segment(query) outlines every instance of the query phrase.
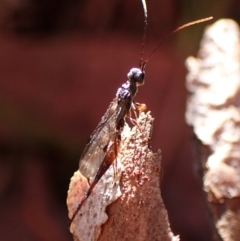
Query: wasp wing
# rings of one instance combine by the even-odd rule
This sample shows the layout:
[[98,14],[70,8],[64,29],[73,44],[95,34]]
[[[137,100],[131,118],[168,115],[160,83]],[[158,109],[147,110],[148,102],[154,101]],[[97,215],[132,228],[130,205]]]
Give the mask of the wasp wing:
[[117,98],[115,98],[111,103],[109,107],[95,130],[91,136],[81,156],[79,165],[79,169],[82,174],[87,178],[94,177],[96,174],[105,156],[108,149],[110,143],[114,136],[114,133],[116,133],[116,122],[118,115],[117,109],[119,108]]

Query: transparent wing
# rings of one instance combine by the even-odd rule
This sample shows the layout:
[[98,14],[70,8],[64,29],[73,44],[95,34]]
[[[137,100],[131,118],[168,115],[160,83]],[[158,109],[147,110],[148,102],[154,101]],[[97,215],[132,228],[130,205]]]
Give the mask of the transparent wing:
[[109,107],[95,130],[91,136],[89,141],[82,154],[80,159],[79,168],[80,172],[87,178],[94,177],[96,174],[105,156],[106,152],[113,137],[116,132],[116,120],[118,116],[118,112],[117,110],[119,107],[116,98],[111,103]]

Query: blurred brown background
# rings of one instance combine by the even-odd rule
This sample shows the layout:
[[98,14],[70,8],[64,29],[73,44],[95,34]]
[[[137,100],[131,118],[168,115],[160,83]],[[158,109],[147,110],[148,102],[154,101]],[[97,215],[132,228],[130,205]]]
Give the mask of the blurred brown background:
[[[67,0],[0,0],[0,241],[63,241],[72,240],[68,227],[66,196],[70,178],[77,169],[80,155],[89,136],[93,131],[119,87],[123,83],[130,68],[138,66],[143,28],[143,12],[140,0]],[[155,118],[153,137],[153,147],[155,151],[160,147],[163,157],[162,161],[163,175],[161,183],[164,201],[169,211],[170,223],[175,234],[180,234],[182,241],[200,241],[213,240],[201,186],[194,163],[191,145],[191,132],[183,120],[187,93],[184,86],[185,76],[184,60],[189,55],[196,55],[202,32],[208,23],[191,27],[175,35],[154,54],[146,68],[146,85],[140,88],[136,100],[147,105]],[[149,54],[164,36],[183,23],[212,15],[216,18],[230,17],[240,21],[240,5],[238,0],[179,0],[147,0],[149,19],[145,56]]]

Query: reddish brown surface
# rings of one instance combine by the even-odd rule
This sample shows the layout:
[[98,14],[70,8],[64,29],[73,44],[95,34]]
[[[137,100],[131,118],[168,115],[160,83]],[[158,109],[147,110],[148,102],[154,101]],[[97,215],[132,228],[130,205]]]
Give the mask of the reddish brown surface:
[[[78,167],[78,160],[82,147],[104,113],[109,103],[115,95],[117,89],[126,79],[127,73],[131,67],[137,67],[140,50],[139,38],[134,38],[120,34],[88,35],[84,34],[33,39],[18,39],[4,36],[0,37],[0,141],[2,151],[0,155],[0,193],[1,197],[0,208],[0,225],[1,241],[24,240],[30,241],[71,240],[71,236],[68,232],[67,213],[65,202],[65,196],[70,176]],[[153,134],[153,146],[162,150],[163,179],[162,183],[163,197],[170,216],[170,222],[175,233],[180,235],[182,241],[193,241],[211,240],[201,187],[193,173],[189,131],[184,121],[186,94],[184,83],[185,73],[183,59],[177,59],[172,48],[169,43],[164,45],[152,58],[146,68],[146,85],[140,88],[136,100],[141,103],[146,103],[155,118]],[[155,42],[147,45],[147,54],[156,46]]]

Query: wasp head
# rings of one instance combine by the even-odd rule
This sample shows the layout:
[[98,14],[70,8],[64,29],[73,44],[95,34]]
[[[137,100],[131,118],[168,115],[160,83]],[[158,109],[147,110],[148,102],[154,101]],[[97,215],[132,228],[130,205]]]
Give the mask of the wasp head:
[[137,86],[140,86],[144,84],[145,78],[145,72],[142,70],[138,68],[132,68],[128,74],[127,76],[130,82],[132,82],[136,83]]

